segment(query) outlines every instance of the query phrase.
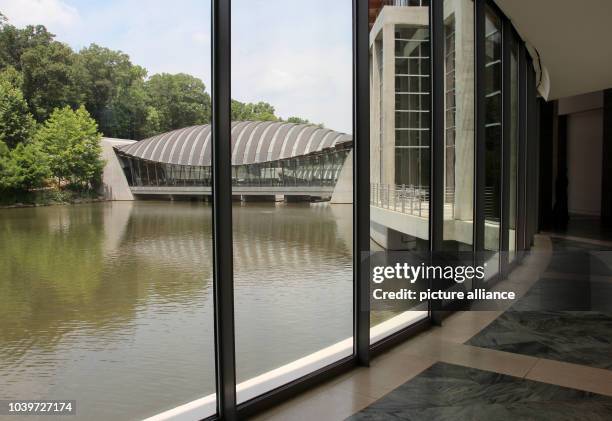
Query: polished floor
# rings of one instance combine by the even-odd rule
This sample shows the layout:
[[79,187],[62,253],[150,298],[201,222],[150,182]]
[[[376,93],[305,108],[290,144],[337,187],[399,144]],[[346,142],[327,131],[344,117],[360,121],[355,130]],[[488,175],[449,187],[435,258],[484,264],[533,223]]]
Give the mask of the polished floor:
[[350,418],[351,421],[382,420],[396,419],[401,420],[523,420],[529,419],[556,420],[608,420],[612,411],[612,397],[491,372],[452,364],[436,363],[425,371]]
[[[526,257],[510,276],[496,285],[495,289],[517,291],[520,299],[494,310],[456,312],[444,321],[442,326],[432,328],[375,358],[369,368],[359,368],[292,399],[258,416],[257,420],[384,420],[388,419],[407,420],[612,420],[612,322],[611,299],[612,274],[609,256],[612,245],[608,240],[542,235],[536,238],[535,252]],[[568,266],[569,257],[578,260]]]

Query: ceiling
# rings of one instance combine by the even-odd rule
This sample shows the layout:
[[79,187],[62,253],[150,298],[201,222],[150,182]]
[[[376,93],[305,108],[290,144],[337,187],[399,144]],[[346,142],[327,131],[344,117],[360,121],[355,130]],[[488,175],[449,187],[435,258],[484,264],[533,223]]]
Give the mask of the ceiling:
[[551,100],[604,89],[612,87],[612,0],[494,0],[511,20],[514,26],[525,41],[537,50],[540,56],[542,65],[548,74],[550,85],[547,99]]

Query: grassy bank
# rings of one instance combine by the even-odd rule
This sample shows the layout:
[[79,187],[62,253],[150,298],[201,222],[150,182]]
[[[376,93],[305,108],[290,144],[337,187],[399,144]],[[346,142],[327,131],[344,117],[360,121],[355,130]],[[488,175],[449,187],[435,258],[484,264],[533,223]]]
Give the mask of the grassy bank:
[[42,190],[23,192],[14,192],[0,191],[0,208],[25,207],[44,206],[62,204],[73,204],[103,201],[104,199],[98,192],[92,191],[75,191],[67,189],[46,189]]

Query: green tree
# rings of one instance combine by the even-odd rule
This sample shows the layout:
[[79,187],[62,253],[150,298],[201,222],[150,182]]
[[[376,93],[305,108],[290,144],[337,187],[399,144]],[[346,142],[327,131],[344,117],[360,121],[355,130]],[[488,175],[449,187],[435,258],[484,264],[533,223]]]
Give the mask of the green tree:
[[22,91],[23,85],[23,77],[22,73],[12,66],[8,66],[0,70],[0,81],[4,81],[8,83],[12,86]]
[[33,133],[35,125],[34,120],[29,112],[28,106],[21,91],[0,77],[0,139],[9,149],[13,149],[19,144],[29,141]]
[[147,112],[146,121],[144,126],[142,135],[144,138],[153,136],[161,132],[161,120],[159,111],[153,106],[147,107]]
[[210,97],[202,80],[184,73],[174,74],[163,73],[153,75],[145,84],[145,88],[148,98],[148,105],[156,109],[159,117],[159,128],[161,132],[210,122]]
[[55,41],[47,45],[39,45],[25,50],[21,57],[23,77],[23,93],[30,106],[30,110],[36,119],[40,122],[44,121],[51,114],[55,108],[60,108],[67,105],[74,107],[80,105],[82,98],[79,87],[83,85],[79,80],[82,73],[77,71],[75,64],[75,54],[69,47],[61,43]]
[[49,164],[52,176],[56,179],[60,186],[66,183],[79,188],[94,188],[99,184],[104,164],[101,158],[101,147],[100,142],[101,136],[98,131],[96,122],[90,116],[86,109],[82,107],[74,111],[69,107],[64,107],[53,112],[48,120],[40,127],[35,136],[35,140],[49,157]]
[[144,68],[132,64],[127,54],[93,44],[77,53],[77,69],[82,75],[81,80],[85,106],[99,125],[100,131],[107,136],[134,139],[139,138],[145,131],[145,126],[147,118],[147,100],[144,88],[144,81],[147,73]]
[[0,69],[8,66],[12,66],[21,71],[21,57],[26,50],[39,46],[49,46],[54,40],[54,34],[50,33],[43,25],[30,25],[22,29],[17,28],[9,24],[7,18],[3,16],[0,19]]
[[50,176],[50,172],[48,160],[48,156],[40,150],[39,145],[32,143],[26,144],[20,143],[13,150],[3,155],[0,151],[0,190],[25,191],[43,186],[45,182]]
[[310,122],[309,120],[298,117],[292,116],[293,117],[289,117],[287,120],[288,123],[303,124],[310,124]]
[[273,106],[266,102],[250,103],[243,103],[236,100],[232,100],[231,108],[232,118],[233,121],[245,121],[249,120],[256,121],[276,121],[280,119],[275,114],[275,110]]

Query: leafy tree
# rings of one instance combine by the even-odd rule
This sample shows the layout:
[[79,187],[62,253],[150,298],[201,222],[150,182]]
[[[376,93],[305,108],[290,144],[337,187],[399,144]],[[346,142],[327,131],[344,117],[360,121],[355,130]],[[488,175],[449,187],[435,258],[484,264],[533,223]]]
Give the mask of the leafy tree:
[[22,73],[17,70],[12,66],[8,66],[0,70],[0,80],[8,83],[12,86],[22,91],[23,85],[23,77]]
[[292,116],[293,117],[289,117],[287,120],[288,123],[303,124],[310,124],[310,122],[309,120],[298,117]]
[[211,110],[210,97],[202,80],[184,73],[174,74],[163,73],[153,75],[145,84],[145,88],[148,98],[148,105],[155,108],[158,114],[160,131],[166,131],[198,124],[204,124],[210,122],[210,114]]
[[144,126],[142,135],[144,138],[153,136],[161,132],[161,127],[160,114],[158,110],[152,106],[147,107],[147,112],[146,121]]
[[80,75],[75,65],[75,55],[69,47],[61,43],[55,41],[47,45],[39,45],[25,50],[21,57],[21,61],[23,76],[23,93],[30,106],[30,110],[36,119],[40,122],[44,121],[52,112],[56,108],[60,108],[68,105],[76,108],[81,102],[81,95],[79,87],[83,84],[78,81]]
[[51,33],[42,25],[28,26],[22,29],[17,28],[9,23],[4,15],[0,20],[0,69],[8,66],[12,66],[21,71],[21,57],[26,50],[40,46],[49,46],[54,40],[55,35]]
[[0,190],[26,191],[35,188],[42,187],[47,179],[50,177],[50,172],[47,155],[43,153],[38,145],[34,143],[25,144],[20,143],[13,150],[3,155],[0,151]]
[[133,139],[138,138],[144,133],[147,115],[147,99],[144,89],[144,81],[147,72],[144,68],[132,64],[127,54],[93,44],[77,53],[77,68],[82,74],[81,83],[86,107],[96,121],[98,121],[101,132],[108,136]]
[[100,157],[101,155],[100,135],[98,131],[96,122],[92,119],[86,109],[82,106],[74,112],[69,106],[55,110],[44,124],[36,133],[35,140],[49,157],[49,163],[52,176],[57,180],[59,185],[67,183],[80,188],[87,187],[91,188],[97,186],[100,180],[104,164]]
[[249,120],[264,121],[276,121],[280,119],[275,114],[275,110],[273,106],[265,102],[251,103],[243,103],[236,100],[232,100],[231,108],[232,118],[233,121],[245,121]]
[[9,149],[13,149],[19,144],[29,141],[35,127],[35,123],[29,112],[27,103],[24,99],[21,91],[0,77],[0,139]]

